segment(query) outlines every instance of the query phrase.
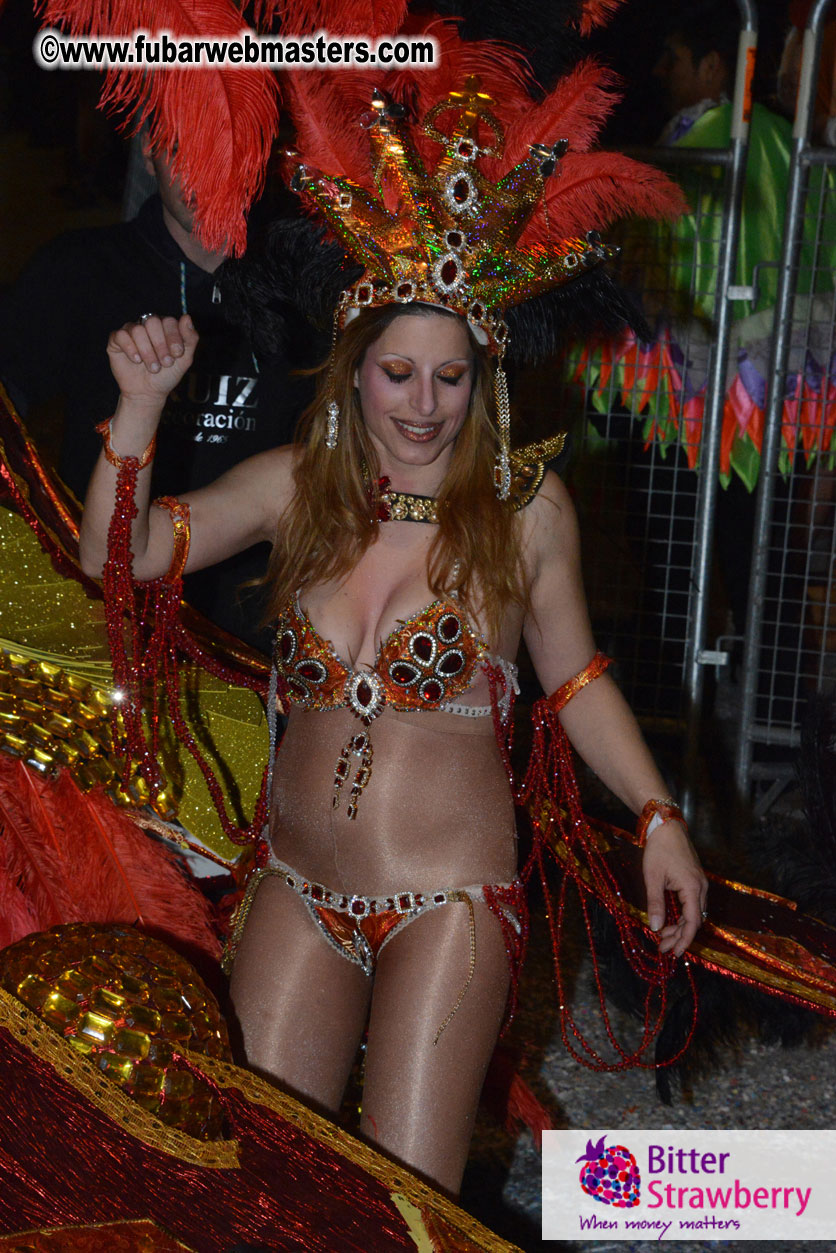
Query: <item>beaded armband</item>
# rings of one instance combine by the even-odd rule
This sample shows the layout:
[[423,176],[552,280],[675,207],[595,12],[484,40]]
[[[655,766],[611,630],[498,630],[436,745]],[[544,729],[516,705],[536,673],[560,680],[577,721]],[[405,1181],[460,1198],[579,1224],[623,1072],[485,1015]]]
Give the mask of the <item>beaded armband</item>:
[[118,455],[113,448],[111,440],[111,426],[113,419],[112,417],[95,426],[95,430],[102,436],[105,456],[108,462],[118,470],[127,462],[133,460],[138,462],[137,469],[143,469],[149,465],[155,454],[157,438],[156,433],[152,438],[140,458],[130,456],[122,458]]
[[580,690],[602,674],[611,663],[611,660],[598,650],[590,662],[583,670],[563,684],[547,698],[547,704],[554,713],[559,713]]
[[688,827],[680,807],[673,798],[667,797],[659,799],[652,798],[645,803],[637,822],[635,840],[638,846],[643,848],[651,831],[657,826],[671,820],[679,822],[688,834]]
[[174,549],[169,569],[161,581],[167,584],[177,583],[182,577],[188,556],[190,544],[190,509],[188,504],[170,496],[163,496],[152,502],[158,507],[167,509],[171,516],[174,535]]

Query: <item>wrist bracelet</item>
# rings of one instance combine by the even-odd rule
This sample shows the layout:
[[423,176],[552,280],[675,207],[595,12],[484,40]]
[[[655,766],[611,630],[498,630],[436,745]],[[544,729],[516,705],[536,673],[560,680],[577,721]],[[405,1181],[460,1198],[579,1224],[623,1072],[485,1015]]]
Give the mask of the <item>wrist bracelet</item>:
[[105,459],[118,470],[127,462],[131,460],[138,461],[138,469],[143,469],[150,463],[155,454],[157,437],[156,432],[140,458],[132,457],[120,457],[112,447],[111,436],[111,428],[113,417],[112,417],[95,426],[95,430],[102,436]]
[[680,807],[676,801],[670,797],[658,799],[654,798],[647,801],[639,816],[636,827],[636,842],[639,847],[644,847],[648,836],[655,827],[671,820],[679,821],[688,835],[688,827]]
[[167,584],[177,583],[182,576],[188,556],[190,544],[190,509],[188,503],[180,501],[171,496],[163,496],[153,502],[155,506],[169,510],[174,534],[174,547],[170,566],[162,581]]

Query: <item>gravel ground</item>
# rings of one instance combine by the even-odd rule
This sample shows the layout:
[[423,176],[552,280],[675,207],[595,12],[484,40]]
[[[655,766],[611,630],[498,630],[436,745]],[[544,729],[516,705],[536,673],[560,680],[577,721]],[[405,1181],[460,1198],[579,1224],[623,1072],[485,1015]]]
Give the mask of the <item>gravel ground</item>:
[[[836,1031],[811,1014],[811,1028],[802,1044],[787,1048],[765,1042],[754,1028],[741,1032],[681,1088],[674,1084],[673,1104],[666,1105],[658,1098],[653,1071],[634,1070],[613,1074],[596,1073],[572,1060],[560,1039],[551,958],[543,917],[532,915],[532,938],[521,990],[521,1011],[508,1040],[522,1052],[521,1073],[551,1114],[555,1128],[628,1130],[633,1129],[836,1129]],[[486,1114],[480,1114],[462,1195],[462,1205],[502,1236],[528,1253],[558,1247],[577,1253],[646,1253],[659,1248],[659,1242],[558,1242],[541,1240],[541,1159],[527,1129],[513,1138]],[[702,790],[704,804],[695,827],[698,845],[711,868],[753,882],[738,833],[729,830],[728,777],[723,759],[730,759],[728,731],[737,694],[732,685],[718,693],[717,748],[709,749]],[[579,926],[564,968],[577,971],[571,1008],[585,1036],[603,1051],[604,1042],[590,956]],[[750,1253],[836,1253],[836,1230],[832,1241],[665,1241],[665,1245],[685,1253],[712,1248]],[[581,777],[581,790],[588,812],[623,823],[626,816],[610,809],[611,799],[592,776]],[[771,811],[778,822],[800,817],[800,796],[790,790]],[[636,1041],[636,1022],[610,1009],[617,1038]],[[674,761],[666,762],[666,745],[652,745],[665,773],[676,774]]]
[[[658,1097],[653,1072],[634,1070],[612,1075],[593,1072],[575,1062],[562,1044],[557,1024],[548,950],[535,925],[533,950],[526,968],[520,1017],[512,1029],[510,1043],[527,1042],[521,1072],[551,1113],[556,1128],[661,1129],[836,1128],[836,1033],[820,1027],[812,1041],[793,1048],[767,1045],[751,1034],[722,1052],[714,1065],[686,1090],[675,1092],[673,1105],[665,1106]],[[578,1253],[626,1253],[659,1249],[659,1242],[545,1242],[540,1238],[541,1158],[527,1129],[514,1140],[487,1115],[480,1115],[461,1203],[487,1225],[526,1252],[559,1247]],[[589,956],[579,948],[569,961],[577,961],[578,973],[573,1004],[576,1021],[592,1042],[602,1042],[598,1004]],[[833,1242],[749,1241],[664,1242],[683,1253],[710,1248],[755,1252],[775,1249],[779,1253],[821,1253],[836,1248],[836,1231]],[[619,1039],[636,1039],[636,1023],[615,1011],[612,1016]]]

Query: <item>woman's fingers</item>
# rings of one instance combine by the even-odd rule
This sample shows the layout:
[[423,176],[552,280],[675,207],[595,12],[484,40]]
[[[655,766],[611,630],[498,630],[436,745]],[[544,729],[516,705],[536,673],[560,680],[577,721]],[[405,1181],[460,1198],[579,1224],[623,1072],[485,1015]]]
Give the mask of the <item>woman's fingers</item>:
[[198,340],[198,336],[188,315],[179,318],[153,316],[141,321],[128,323],[110,335],[107,347],[113,374],[123,394],[138,395],[166,395],[176,386],[191,363]]
[[112,355],[124,354],[130,360],[136,364],[142,364],[142,358],[128,327],[134,324],[126,324],[126,326],[112,332],[108,338],[107,351]]
[[183,332],[191,328],[191,320],[186,317],[179,321],[172,317],[160,317],[154,316],[143,321],[127,323],[118,331],[112,333],[108,345],[109,349],[122,351],[136,364],[142,364],[152,373],[158,373],[161,369],[172,366],[177,358],[182,357],[187,348]]
[[[705,907],[707,881],[683,828],[677,822],[668,822],[653,832],[646,845],[643,866],[647,895],[647,904],[650,926],[658,936],[660,952],[673,951],[676,956],[681,956],[693,940],[702,922],[702,912]],[[675,891],[680,903],[680,916],[675,924],[664,924],[666,891]]]

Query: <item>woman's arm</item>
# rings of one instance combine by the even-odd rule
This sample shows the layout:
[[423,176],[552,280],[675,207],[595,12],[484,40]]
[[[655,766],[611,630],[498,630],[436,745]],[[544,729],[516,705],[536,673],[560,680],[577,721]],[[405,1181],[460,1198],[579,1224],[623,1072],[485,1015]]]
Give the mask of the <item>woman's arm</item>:
[[[198,337],[188,316],[179,319],[154,317],[143,323],[129,324],[111,335],[106,349],[121,394],[110,427],[111,448],[117,456],[141,458],[154,439],[168,395],[181,380],[192,361]],[[189,504],[191,513],[191,542],[185,571],[193,571],[215,563],[262,539],[273,540],[279,514],[291,488],[291,460],[286,451],[275,450],[258,455],[235,466],[208,487],[183,494],[180,498]],[[172,559],[174,537],[168,512],[150,507],[151,460],[137,475],[135,499],[138,514],[132,525],[133,576],[142,581],[165,575]],[[117,469],[102,452],[95,466],[86,497],[80,537],[81,567],[94,578],[101,576],[107,556],[107,536],[116,501]]]
[[[596,652],[580,573],[580,548],[576,515],[566,488],[554,474],[548,475],[538,496],[524,512],[524,543],[531,579],[532,611],[525,624],[525,639],[540,682],[549,694],[586,667]],[[560,720],[578,754],[623,802],[639,815],[649,798],[664,798],[668,791],[629,707],[613,681],[605,674],[582,688],[560,712]],[[647,839],[643,862],[648,913],[652,929],[660,933],[660,949],[680,955],[691,942],[701,922],[707,882],[681,823],[671,820],[655,828]],[[677,926],[664,926],[664,891],[675,891],[681,903],[681,917]]]

